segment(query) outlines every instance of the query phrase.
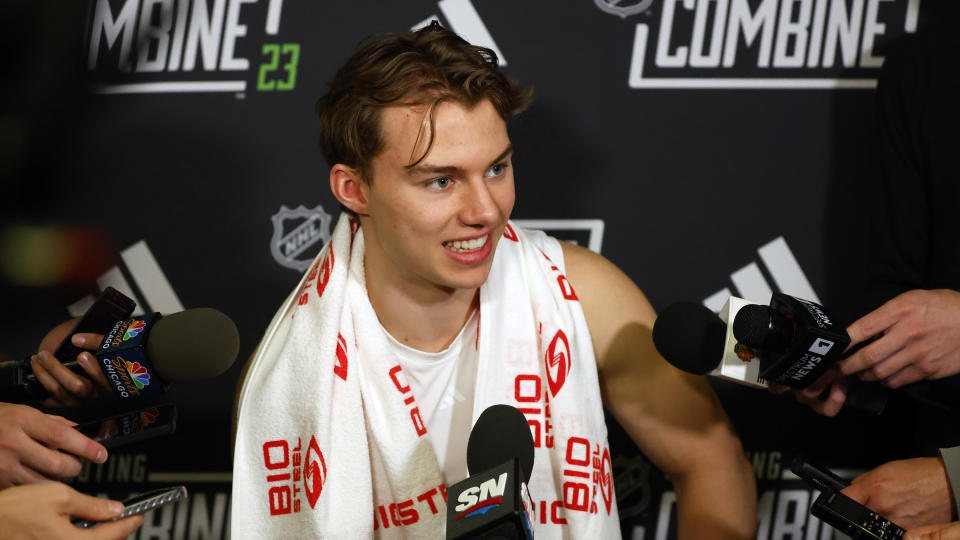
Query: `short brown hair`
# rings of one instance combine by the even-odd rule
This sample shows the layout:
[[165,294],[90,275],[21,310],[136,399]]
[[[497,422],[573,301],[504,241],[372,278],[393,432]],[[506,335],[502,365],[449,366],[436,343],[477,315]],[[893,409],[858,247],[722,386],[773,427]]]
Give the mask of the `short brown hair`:
[[382,150],[384,143],[380,127],[380,109],[393,105],[430,105],[424,124],[429,120],[430,138],[422,155],[411,158],[410,167],[422,160],[432,145],[432,117],[435,104],[446,99],[470,107],[485,99],[490,101],[501,117],[506,120],[525,109],[529,103],[532,91],[524,90],[500,71],[496,54],[490,49],[472,45],[434,21],[428,26],[413,33],[381,35],[362,45],[337,72],[316,105],[320,126],[320,148],[329,166],[342,163],[359,171],[365,182],[372,181],[371,160]]

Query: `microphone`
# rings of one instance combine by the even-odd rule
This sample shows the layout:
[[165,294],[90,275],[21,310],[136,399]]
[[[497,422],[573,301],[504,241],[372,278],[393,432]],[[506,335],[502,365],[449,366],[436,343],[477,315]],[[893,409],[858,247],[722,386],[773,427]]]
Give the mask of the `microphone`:
[[[116,322],[96,350],[97,361],[118,397],[122,399],[132,399],[163,392],[169,383],[197,381],[213,377],[226,371],[236,359],[239,348],[239,336],[234,322],[220,311],[210,308],[195,308],[165,316],[155,313],[134,317]],[[0,394],[6,402],[20,402],[45,399],[47,393],[37,380],[27,361],[0,363]],[[64,364],[71,368],[75,361]]]
[[[667,361],[680,370],[696,374],[707,374],[756,388],[766,388],[768,380],[796,388],[804,388],[815,381],[829,366],[844,356],[844,351],[851,341],[844,328],[836,324],[819,304],[775,292],[769,307],[731,296],[718,316],[701,304],[683,302],[674,304],[665,309],[653,325],[653,339],[656,349]],[[886,389],[874,384],[866,384],[854,378],[849,380],[845,405],[871,414],[881,414],[889,396]]]
[[733,332],[737,339],[762,358],[763,376],[777,383],[794,388],[805,388],[815,381],[832,365],[840,359],[851,341],[844,328],[836,323],[819,304],[781,293],[773,293],[769,307],[758,304],[749,305],[737,313],[733,325]]
[[719,316],[701,304],[689,302],[678,302],[667,307],[656,319],[652,332],[655,348],[673,366],[683,371],[700,375],[709,375],[755,388],[767,388],[767,382],[760,374],[761,364],[752,351],[737,341],[728,323],[742,309],[751,303],[736,297],[730,297],[721,310]]
[[467,447],[467,463],[470,477],[447,488],[448,497],[446,539],[491,538],[517,540],[533,540],[532,523],[535,510],[527,485],[533,468],[534,456],[533,440],[528,423],[522,413],[512,406],[500,404],[489,407],[481,413],[470,434]]
[[[747,306],[737,313],[733,325],[733,332],[737,339],[756,353],[761,358],[761,375],[780,384],[794,388],[805,388],[814,382],[831,366],[873,341],[867,340],[847,352],[851,340],[844,327],[828,314],[823,306],[813,302],[781,293],[773,293],[769,307],[757,304]],[[873,414],[882,414],[889,397],[889,390],[877,384],[865,383],[857,378],[849,378],[845,405]],[[826,398],[829,388],[824,391],[821,400]]]

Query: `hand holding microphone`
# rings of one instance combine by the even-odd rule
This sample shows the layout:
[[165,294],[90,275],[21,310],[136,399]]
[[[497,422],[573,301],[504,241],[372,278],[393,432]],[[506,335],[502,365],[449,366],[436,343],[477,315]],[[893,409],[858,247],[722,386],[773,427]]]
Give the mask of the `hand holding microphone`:
[[[773,391],[785,391],[786,387],[795,388],[799,399],[811,393],[816,399],[827,398],[822,393],[836,378],[837,371],[833,367],[842,357],[850,339],[842,327],[836,324],[819,304],[775,292],[770,306],[754,304],[732,297],[722,311],[723,321],[702,304],[680,303],[669,306],[656,320],[653,330],[654,345],[663,357],[678,369],[697,374],[709,374],[758,388],[770,386]],[[836,413],[846,400],[854,408],[879,415],[886,402],[885,390],[863,386],[847,396],[844,388],[843,398],[832,412]]]
[[[165,316],[155,313],[115,322],[98,345],[94,359],[112,395],[124,399],[131,399],[162,392],[168,384],[201,380],[219,375],[231,366],[235,360],[239,349],[239,339],[235,324],[223,313],[211,308],[196,308]],[[18,402],[47,399],[49,392],[62,391],[62,384],[44,378],[52,371],[42,368],[36,373],[18,361],[0,364],[0,398]],[[100,336],[87,334],[75,334],[75,338],[85,347]],[[80,354],[80,365],[75,361],[59,366],[66,370],[80,370],[87,352]]]
[[[103,373],[97,364],[94,355],[89,351],[95,351],[104,338],[103,334],[91,333],[71,333],[80,319],[73,319],[59,325],[49,332],[42,341],[37,354],[30,356],[30,367],[35,378],[50,395],[41,403],[47,407],[54,408],[80,406],[83,402],[97,399],[112,390]],[[53,353],[55,346],[69,336],[71,345],[83,350],[74,360],[82,368],[83,374],[67,368]]]
[[881,381],[884,385],[895,388],[922,380],[939,379],[960,373],[960,292],[947,289],[934,290],[912,290],[898,296],[851,324],[848,331],[856,344],[878,335],[882,336],[841,362],[840,367],[846,375],[859,373],[861,379],[867,381]]

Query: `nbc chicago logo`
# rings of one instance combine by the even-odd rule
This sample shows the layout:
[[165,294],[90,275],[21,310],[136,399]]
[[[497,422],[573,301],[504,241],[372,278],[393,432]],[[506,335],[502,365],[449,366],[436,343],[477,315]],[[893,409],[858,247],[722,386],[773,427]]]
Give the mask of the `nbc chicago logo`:
[[143,389],[150,384],[150,376],[145,367],[138,362],[133,362],[125,361],[125,366],[130,377],[134,385],[139,389]]
[[129,325],[122,339],[124,342],[135,337],[141,333],[145,329],[145,322],[140,320],[136,320]]
[[159,410],[156,408],[152,408],[143,411],[139,414],[142,429],[154,423],[159,415]]

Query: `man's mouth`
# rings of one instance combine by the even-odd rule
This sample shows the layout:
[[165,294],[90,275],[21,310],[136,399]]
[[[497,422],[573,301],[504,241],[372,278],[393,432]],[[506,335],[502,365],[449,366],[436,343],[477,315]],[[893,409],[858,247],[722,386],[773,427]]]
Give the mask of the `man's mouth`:
[[479,250],[485,245],[489,238],[489,234],[481,237],[468,240],[462,240],[448,241],[443,243],[444,247],[458,253],[466,253]]

